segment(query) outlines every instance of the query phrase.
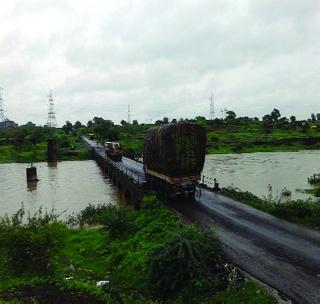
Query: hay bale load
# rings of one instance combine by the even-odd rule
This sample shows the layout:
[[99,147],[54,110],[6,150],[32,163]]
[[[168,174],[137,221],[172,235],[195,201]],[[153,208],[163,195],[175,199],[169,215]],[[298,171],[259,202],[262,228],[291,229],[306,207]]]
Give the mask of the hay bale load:
[[170,124],[149,129],[146,134],[144,141],[144,147],[143,156],[145,168],[167,176],[175,177],[196,175],[200,175],[204,165],[206,144],[206,130],[201,126],[189,123],[179,123],[177,124]]

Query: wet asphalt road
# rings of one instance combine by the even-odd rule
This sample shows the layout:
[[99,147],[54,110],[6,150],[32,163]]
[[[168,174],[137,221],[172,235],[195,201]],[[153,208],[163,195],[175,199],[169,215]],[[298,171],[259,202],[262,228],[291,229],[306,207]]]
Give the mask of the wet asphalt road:
[[200,199],[198,194],[195,201],[180,201],[172,202],[168,204],[190,221],[202,227],[215,225],[218,236],[226,253],[235,264],[260,280],[268,284],[299,303],[320,303],[320,233],[285,221],[238,202],[203,189]]
[[[215,225],[218,237],[226,254],[235,264],[255,277],[286,295],[298,303],[305,303],[320,304],[320,232],[287,222],[246,205],[212,192],[202,189],[200,198],[198,193],[194,201],[188,200],[171,201],[168,205],[181,214],[187,219],[201,227]],[[142,165],[124,157],[122,164],[144,179]],[[103,152],[100,147],[97,148]]]

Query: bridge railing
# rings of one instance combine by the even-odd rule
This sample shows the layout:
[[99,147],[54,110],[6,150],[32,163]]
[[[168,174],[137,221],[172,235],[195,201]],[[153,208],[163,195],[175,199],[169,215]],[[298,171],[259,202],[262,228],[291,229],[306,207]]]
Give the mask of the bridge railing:
[[207,176],[206,176],[202,174],[201,177],[200,181],[199,179],[199,184],[203,184],[213,188],[215,184],[215,178]]
[[123,166],[119,163],[112,160],[108,158],[105,158],[107,162],[111,163],[111,164],[119,170],[123,172],[124,174],[137,183],[142,185],[146,183],[146,181],[142,179],[139,175],[135,174],[135,173],[124,166]]
[[[86,143],[89,146],[94,150],[96,154],[100,155],[100,157],[104,158],[104,160],[111,164],[116,168],[122,172],[128,177],[140,185],[142,185],[146,183],[146,181],[132,171],[127,168],[119,163],[114,161],[107,157],[106,158],[104,146],[95,141],[91,141],[86,137],[82,135],[82,138]],[[92,145],[92,142],[96,143]]]

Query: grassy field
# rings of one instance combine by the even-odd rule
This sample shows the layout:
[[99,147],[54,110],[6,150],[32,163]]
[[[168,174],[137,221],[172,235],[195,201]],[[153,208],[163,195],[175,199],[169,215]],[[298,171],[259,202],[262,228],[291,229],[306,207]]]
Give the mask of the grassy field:
[[269,152],[296,151],[306,149],[320,149],[320,133],[318,129],[307,129],[306,131],[302,131],[290,129],[285,130],[281,129],[273,129],[266,133],[260,121],[255,123],[252,123],[247,126],[225,125],[226,126],[213,127],[207,126],[208,145],[207,150],[208,154],[219,153],[237,153],[260,152]]
[[148,196],[143,203],[141,210],[136,212],[129,208],[108,206],[94,207],[90,206],[78,216],[69,220],[69,224],[81,224],[73,229],[53,216],[44,215],[32,218],[25,224],[21,223],[19,214],[13,218],[0,221],[0,302],[7,303],[146,303],[152,304],[169,303],[222,303],[226,304],[243,303],[273,304],[277,301],[259,285],[243,278],[241,274],[234,270],[234,266],[226,261],[220,249],[218,241],[213,230],[199,230],[193,226],[183,224],[179,218],[161,205],[155,198]]
[[[261,121],[256,122],[252,122],[246,125],[234,123],[224,123],[217,125],[203,124],[207,131],[207,154],[247,153],[254,152],[276,152],[297,151],[307,149],[320,149],[320,128],[313,128],[309,127],[302,129],[298,128],[283,128],[275,127],[266,131]],[[153,125],[142,125],[138,126],[128,125],[120,128],[119,139],[123,146],[125,151],[131,151],[138,155],[141,155],[144,135],[147,129]]]

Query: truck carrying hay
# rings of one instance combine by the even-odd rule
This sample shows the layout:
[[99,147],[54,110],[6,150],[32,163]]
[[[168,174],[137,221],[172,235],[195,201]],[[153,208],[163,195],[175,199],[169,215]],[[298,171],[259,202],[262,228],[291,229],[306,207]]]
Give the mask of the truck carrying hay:
[[164,126],[152,128],[147,131],[144,141],[144,149],[143,154],[144,166],[146,174],[155,176],[171,184],[181,183],[183,177],[185,185],[188,181],[188,177],[190,177],[189,183],[193,184],[192,191],[195,191],[195,180],[199,179],[204,164],[206,144],[206,130],[202,127],[198,125],[189,123],[180,123],[176,124],[169,124]]

